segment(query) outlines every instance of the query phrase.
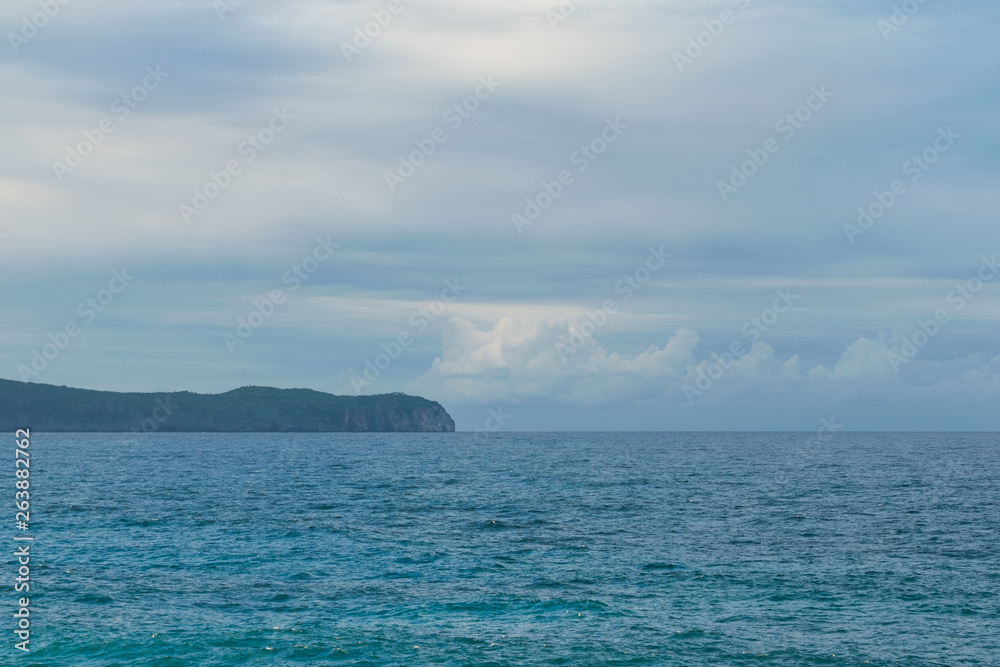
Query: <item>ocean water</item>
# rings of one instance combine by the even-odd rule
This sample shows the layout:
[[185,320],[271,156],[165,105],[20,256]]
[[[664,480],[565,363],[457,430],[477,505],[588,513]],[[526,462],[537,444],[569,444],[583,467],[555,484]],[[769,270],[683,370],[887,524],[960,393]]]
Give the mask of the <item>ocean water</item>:
[[[8,631],[0,663],[12,665],[789,665],[1000,665],[1000,436],[981,434],[841,434],[818,444],[806,434],[640,434],[510,433],[478,438],[470,434],[93,434],[37,434],[32,439],[32,652],[22,656]],[[9,556],[4,577],[13,580],[15,565]],[[6,586],[9,612],[17,596]]]

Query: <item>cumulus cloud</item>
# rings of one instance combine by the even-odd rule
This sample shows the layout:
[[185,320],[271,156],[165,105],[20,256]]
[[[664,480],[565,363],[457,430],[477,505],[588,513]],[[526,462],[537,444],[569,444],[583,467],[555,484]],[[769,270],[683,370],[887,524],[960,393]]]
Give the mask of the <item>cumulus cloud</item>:
[[661,347],[651,346],[635,355],[625,355],[605,349],[592,337],[580,333],[581,322],[573,323],[567,319],[502,318],[491,327],[480,328],[473,322],[453,316],[443,328],[442,352],[427,372],[413,382],[413,386],[475,401],[546,399],[565,404],[585,405],[641,399],[660,391],[682,375],[694,359],[692,352],[698,342],[697,333],[681,328]]
[[[769,344],[758,340],[737,355],[699,351],[699,335],[693,330],[679,327],[663,346],[652,346],[632,354],[608,350],[593,337],[580,335],[580,323],[564,319],[502,318],[492,326],[483,326],[459,317],[451,317],[443,327],[442,354],[434,359],[429,370],[410,384],[411,388],[427,391],[455,403],[523,402],[544,399],[563,405],[605,406],[638,401],[666,404],[706,402],[717,404],[745,400],[800,406],[808,402],[842,403],[874,397],[894,401],[954,398],[957,390],[963,398],[980,402],[996,396],[1000,385],[1000,359],[978,355],[945,361],[909,357],[899,345],[888,345],[885,339],[857,338],[830,367],[820,364],[805,369],[797,355],[780,358]],[[893,355],[905,360],[894,368]]]

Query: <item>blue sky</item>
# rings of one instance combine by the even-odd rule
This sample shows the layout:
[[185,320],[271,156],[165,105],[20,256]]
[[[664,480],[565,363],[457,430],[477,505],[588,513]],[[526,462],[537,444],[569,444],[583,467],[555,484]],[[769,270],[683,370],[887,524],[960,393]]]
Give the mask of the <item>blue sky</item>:
[[997,231],[999,10],[995,2],[593,1],[255,2],[10,1],[0,11],[5,43],[1,49],[0,264],[4,282],[0,377],[112,390],[219,392],[250,383],[352,394],[406,391],[441,401],[465,430],[483,427],[491,409],[504,411],[506,429],[816,429],[831,416],[846,430],[991,430],[1000,427],[1000,284]]

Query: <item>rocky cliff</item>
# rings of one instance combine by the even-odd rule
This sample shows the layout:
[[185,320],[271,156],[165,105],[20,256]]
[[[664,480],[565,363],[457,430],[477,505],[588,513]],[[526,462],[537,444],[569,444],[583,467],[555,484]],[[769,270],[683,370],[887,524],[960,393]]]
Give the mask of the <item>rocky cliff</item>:
[[0,380],[0,430],[13,431],[26,427],[41,432],[126,432],[130,431],[191,432],[453,432],[455,423],[440,403],[399,393],[368,396],[338,396],[306,389],[278,389],[267,387],[245,387],[221,394],[209,395],[186,392],[158,393],[123,393],[87,390],[41,384]]

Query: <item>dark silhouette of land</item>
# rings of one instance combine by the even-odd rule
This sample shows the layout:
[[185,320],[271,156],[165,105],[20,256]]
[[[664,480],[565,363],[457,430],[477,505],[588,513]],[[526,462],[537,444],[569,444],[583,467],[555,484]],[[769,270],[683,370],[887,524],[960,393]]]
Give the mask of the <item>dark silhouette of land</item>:
[[440,403],[400,393],[365,396],[339,396],[306,389],[284,389],[250,386],[215,395],[188,392],[152,393],[124,393],[81,389],[0,379],[0,429],[11,431],[26,428],[41,432],[118,432],[141,431],[180,432],[451,432],[455,430],[454,421]]

